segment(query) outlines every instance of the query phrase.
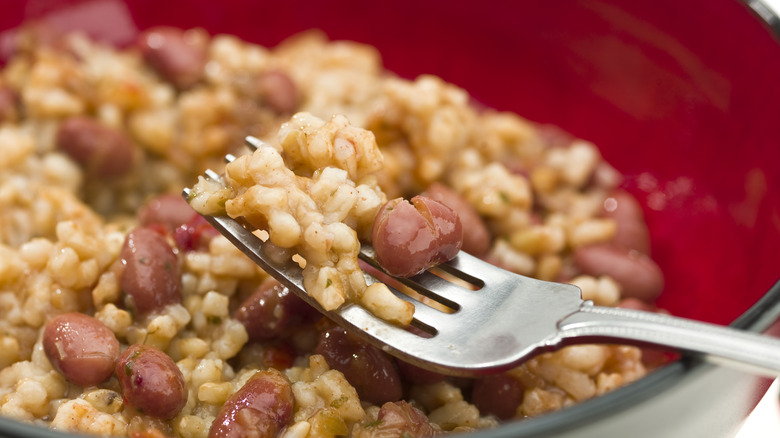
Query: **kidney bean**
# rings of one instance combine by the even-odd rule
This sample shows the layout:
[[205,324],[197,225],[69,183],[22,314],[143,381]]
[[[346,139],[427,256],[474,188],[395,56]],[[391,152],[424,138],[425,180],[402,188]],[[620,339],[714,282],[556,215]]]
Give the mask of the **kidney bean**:
[[262,363],[264,368],[274,368],[278,370],[284,370],[293,367],[296,355],[295,350],[289,343],[279,342],[272,345],[265,345],[262,355]]
[[173,233],[174,240],[179,249],[187,251],[197,250],[207,248],[212,238],[220,234],[218,231],[201,216],[195,213],[188,221],[175,229]]
[[264,371],[259,371],[248,380],[245,385],[230,397],[222,407],[213,422],[209,431],[209,438],[241,438],[245,437],[262,438],[270,438],[277,437],[292,420],[294,401],[291,385],[281,372],[274,369],[269,369]]
[[488,414],[493,415],[502,420],[507,420],[514,417],[519,406],[522,403],[524,395],[524,387],[520,381],[507,374],[498,374],[490,375],[475,380],[472,388],[471,401],[479,410],[483,414]]
[[206,47],[188,37],[185,31],[171,27],[160,26],[147,30],[140,35],[137,44],[145,62],[166,80],[173,84],[177,89],[182,90],[190,88],[202,79],[207,61],[207,54]]
[[160,224],[172,230],[188,222],[196,213],[182,196],[175,194],[162,194],[148,201],[137,213],[137,217],[141,225]]
[[301,96],[299,90],[288,74],[280,70],[269,70],[258,75],[255,79],[255,89],[258,94],[271,109],[281,114],[292,114],[300,106]]
[[463,239],[462,250],[477,256],[483,256],[489,251],[492,241],[491,234],[484,222],[474,207],[456,192],[443,184],[439,183],[434,183],[427,188],[423,195],[432,199],[438,201],[452,209],[457,213],[462,225],[463,233]]
[[315,352],[322,355],[330,367],[343,373],[348,382],[355,387],[361,399],[378,405],[386,402],[399,400],[402,396],[401,380],[392,358],[385,352],[350,335],[342,327],[334,327],[322,333]]
[[254,293],[244,300],[234,313],[234,317],[245,326],[250,340],[255,341],[287,337],[302,325],[313,321],[319,314],[318,312],[280,283],[273,279],[268,279],[261,284]]
[[604,206],[605,208],[604,216],[612,218],[616,221],[617,226],[616,233],[612,241],[616,244],[625,247],[629,249],[633,249],[645,254],[650,254],[650,241],[649,232],[641,206],[634,196],[624,190],[619,189],[612,192],[605,202]]
[[428,420],[427,416],[421,411],[405,401],[399,401],[395,402],[389,402],[382,405],[377,415],[377,421],[370,426],[366,426],[368,437],[401,437],[418,438],[434,436],[443,433],[440,429],[432,425]]
[[127,235],[120,253],[120,258],[125,266],[121,276],[121,289],[124,295],[126,307],[141,317],[160,310],[168,305],[180,303],[182,299],[180,270],[178,258],[162,233],[151,227],[140,227],[133,230]]
[[126,403],[145,414],[162,419],[170,419],[176,416],[186,404],[188,397],[188,392],[183,375],[173,360],[162,351],[152,346],[138,344],[134,344],[122,353],[116,361],[115,372]]
[[405,277],[412,276],[421,272],[428,268],[451,259],[456,256],[462,245],[463,239],[462,226],[457,214],[450,208],[439,202],[423,196],[414,196],[410,203],[400,198],[389,201],[380,209],[373,224],[372,239],[378,263],[391,275]]
[[664,280],[660,269],[650,257],[635,250],[631,250],[614,244],[600,244],[581,247],[575,250],[573,254],[574,263],[582,273],[594,276],[608,275],[622,286],[622,296],[637,298],[649,303],[653,302],[663,290]]
[[103,125],[91,118],[84,116],[74,116],[63,121],[60,125],[56,135],[56,143],[59,148],[80,165],[90,174],[103,178],[113,178],[122,176],[128,173],[133,167],[133,145],[127,136],[118,130]]
[[110,378],[114,368],[114,363],[120,352],[120,345],[112,331],[100,321],[90,316],[79,313],[66,313],[56,317],[49,322],[44,329],[42,341],[44,352],[54,368],[61,373],[70,381],[82,386],[90,386],[97,385]]
[[395,360],[400,374],[403,378],[403,380],[410,383],[422,385],[435,383],[443,380],[447,377],[442,374],[422,368],[401,360]]

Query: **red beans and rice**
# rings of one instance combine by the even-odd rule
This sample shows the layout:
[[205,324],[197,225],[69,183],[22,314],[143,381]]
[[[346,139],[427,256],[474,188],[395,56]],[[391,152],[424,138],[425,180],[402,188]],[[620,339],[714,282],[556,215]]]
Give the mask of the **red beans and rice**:
[[[211,36],[199,30],[160,28],[143,33],[134,47],[119,51],[77,35],[37,40],[35,31],[19,33],[14,55],[0,74],[0,415],[63,431],[107,435],[207,437],[228,436],[421,436],[494,427],[502,421],[540,415],[602,394],[647,374],[639,348],[608,345],[581,345],[543,354],[506,373],[475,380],[453,379],[405,364],[356,339],[309,308],[252,263],[200,218],[178,194],[207,168],[221,169],[224,153],[242,155],[226,172],[227,186],[200,185],[198,210],[235,212],[269,233],[279,248],[296,250],[306,261],[307,289],[331,309],[353,300],[397,324],[408,320],[407,310],[387,300],[384,291],[365,286],[354,252],[359,240],[386,239],[391,216],[375,227],[374,219],[388,200],[411,208],[402,218],[433,217],[441,227],[462,226],[464,249],[520,274],[579,284],[585,297],[601,305],[651,304],[663,287],[663,278],[650,257],[647,232],[639,206],[620,187],[620,175],[602,160],[596,146],[529,123],[516,115],[473,107],[466,92],[431,75],[405,80],[384,70],[377,50],[354,42],[330,41],[315,32],[298,35],[271,49],[223,35]],[[451,250],[443,228],[423,237],[444,246],[421,259],[425,266]],[[269,146],[249,156],[241,145],[247,134],[261,138]],[[390,259],[387,264],[405,275],[415,270]],[[415,251],[401,244],[401,254],[414,255]],[[423,192],[425,201],[405,202]]]

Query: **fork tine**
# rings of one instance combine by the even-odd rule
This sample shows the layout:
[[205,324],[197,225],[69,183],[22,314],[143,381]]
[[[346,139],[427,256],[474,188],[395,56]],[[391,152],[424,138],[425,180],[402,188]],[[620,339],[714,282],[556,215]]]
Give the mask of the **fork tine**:
[[[350,325],[358,331],[363,331],[385,343],[395,344],[394,349],[398,349],[398,332],[407,333],[404,329],[381,320],[358,306],[352,305],[346,307],[335,312],[326,312],[314,299],[305,292],[299,267],[293,261],[283,265],[271,262],[262,252],[263,242],[238,222],[226,216],[203,216],[226,237],[262,268],[319,311],[337,319],[340,323]],[[423,330],[436,333],[437,320],[443,313],[413,299],[390,287],[391,292],[403,299],[415,305],[415,318],[418,326],[422,325]],[[359,308],[368,315],[363,315],[352,308]],[[402,335],[400,339],[411,340]],[[190,190],[185,189],[185,197]],[[412,339],[420,336],[412,334]]]
[[[462,375],[473,375],[481,369],[495,367],[494,354],[487,354],[484,341],[476,340],[478,354],[466,358],[474,343],[473,338],[486,339],[491,322],[482,304],[489,300],[479,293],[441,276],[428,272],[406,279],[395,279],[420,294],[454,310],[449,313],[402,292],[403,287],[389,288],[391,293],[416,307],[411,325],[425,332],[428,336],[382,320],[358,304],[347,304],[334,311],[327,311],[311,296],[305,292],[300,265],[288,258],[281,260],[266,250],[267,244],[252,232],[251,227],[227,216],[202,215],[207,221],[254,262],[310,305],[370,343],[411,363],[438,371]],[[452,261],[440,266],[441,270],[474,285],[488,289],[494,286],[494,280],[503,281],[502,275],[482,276],[486,263],[474,257],[462,253]],[[368,244],[361,247],[361,259],[377,267],[373,250]],[[204,178],[222,183],[224,176],[210,169],[204,172]],[[247,137],[246,142],[254,150],[265,144],[253,137]],[[188,200],[195,192],[186,187],[181,194]],[[224,158],[227,163],[236,160],[236,156],[229,154]],[[366,279],[369,283],[380,280],[367,273]],[[477,327],[465,334],[464,327]]]
[[[491,281],[505,281],[515,276],[515,274],[499,269],[495,269],[495,266],[479,258],[465,252],[461,250],[455,258],[438,266],[442,270],[469,283],[482,288],[487,283]],[[492,277],[485,278],[485,272],[492,273]]]
[[[464,288],[426,270],[425,272],[409,278],[393,277],[393,279],[412,289],[418,293],[454,310],[456,310],[466,303],[470,303],[476,298],[474,292]],[[374,250],[370,245],[361,245],[360,258],[365,262],[381,271],[382,269],[377,260]],[[460,278],[462,275],[456,277]]]
[[246,137],[245,138],[245,144],[250,147],[253,151],[259,149],[264,143],[259,139],[253,136],[248,136]]
[[441,318],[445,313],[413,298],[403,293],[392,287],[388,286],[391,292],[399,298],[403,300],[411,303],[415,306],[414,319],[426,326],[434,329],[435,331]]
[[222,177],[216,172],[210,169],[206,169],[204,173],[204,176],[208,179],[218,182],[222,180]]
[[397,280],[417,292],[454,310],[457,310],[464,306],[470,305],[475,300],[476,296],[475,292],[464,288],[451,282],[428,271],[422,273],[410,278],[398,278]]
[[[325,312],[314,299],[306,294],[303,285],[299,267],[293,262],[281,265],[270,260],[263,252],[264,242],[235,220],[225,216],[203,216],[210,223],[243,252],[262,268],[310,304],[322,312]],[[444,313],[410,297],[394,288],[389,287],[390,291],[401,299],[411,303],[415,306],[414,320],[426,331],[435,333],[438,321]],[[183,196],[188,199],[193,190],[186,187],[183,191]],[[369,274],[366,274],[370,283],[380,281]],[[386,322],[382,321],[384,331],[393,326]],[[214,172],[209,172],[211,178],[216,176]],[[374,324],[373,327],[380,329],[381,325]],[[352,325],[356,325],[354,321],[346,321]],[[352,315],[354,311],[348,314]]]

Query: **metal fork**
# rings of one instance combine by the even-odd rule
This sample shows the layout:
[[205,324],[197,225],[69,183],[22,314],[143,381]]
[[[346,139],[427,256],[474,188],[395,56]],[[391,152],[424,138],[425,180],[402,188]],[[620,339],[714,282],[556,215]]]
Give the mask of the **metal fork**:
[[[407,287],[452,311],[442,311],[400,291],[403,287],[390,287],[395,295],[414,304],[414,330],[389,323],[376,317],[357,304],[347,304],[334,311],[326,311],[304,291],[300,266],[292,260],[279,262],[264,252],[264,242],[242,223],[226,216],[207,216],[205,219],[263,269],[316,309],[364,340],[405,361],[424,368],[451,375],[474,376],[510,369],[536,354],[572,344],[604,342],[671,347],[699,356],[704,360],[770,376],[780,376],[780,339],[717,325],[660,314],[628,309],[596,306],[590,301],[582,301],[580,288],[572,285],[538,280],[504,270],[462,251],[452,260],[436,267],[448,275],[435,275],[431,270],[407,279],[394,279]],[[360,259],[378,268],[371,245],[362,244]],[[247,144],[255,149],[263,145],[257,138],[247,137]],[[222,179],[217,172],[207,170],[204,177],[217,181]],[[365,273],[368,284],[378,281],[375,276]],[[182,195],[188,200],[193,190],[185,188]],[[225,161],[233,161],[235,156],[227,155]],[[460,280],[452,282],[449,275]]]

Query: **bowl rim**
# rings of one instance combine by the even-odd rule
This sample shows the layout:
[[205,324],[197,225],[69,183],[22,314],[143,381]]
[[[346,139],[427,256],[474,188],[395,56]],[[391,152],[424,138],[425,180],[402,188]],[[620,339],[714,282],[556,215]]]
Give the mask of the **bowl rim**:
[[[654,371],[638,380],[608,393],[538,417],[504,423],[497,428],[476,431],[467,435],[476,438],[528,438],[548,436],[580,428],[619,413],[664,392],[671,387],[681,384],[690,376],[701,372],[714,366],[690,354],[683,354],[681,358]],[[780,319],[780,277],[760,299],[728,326],[736,328],[760,333]],[[0,438],[26,438],[32,436],[43,438],[71,438],[80,436],[89,437],[87,434],[58,431],[38,424],[0,416]],[[757,20],[762,22],[776,42],[780,45],[780,1],[769,5],[766,0],[739,0]]]

